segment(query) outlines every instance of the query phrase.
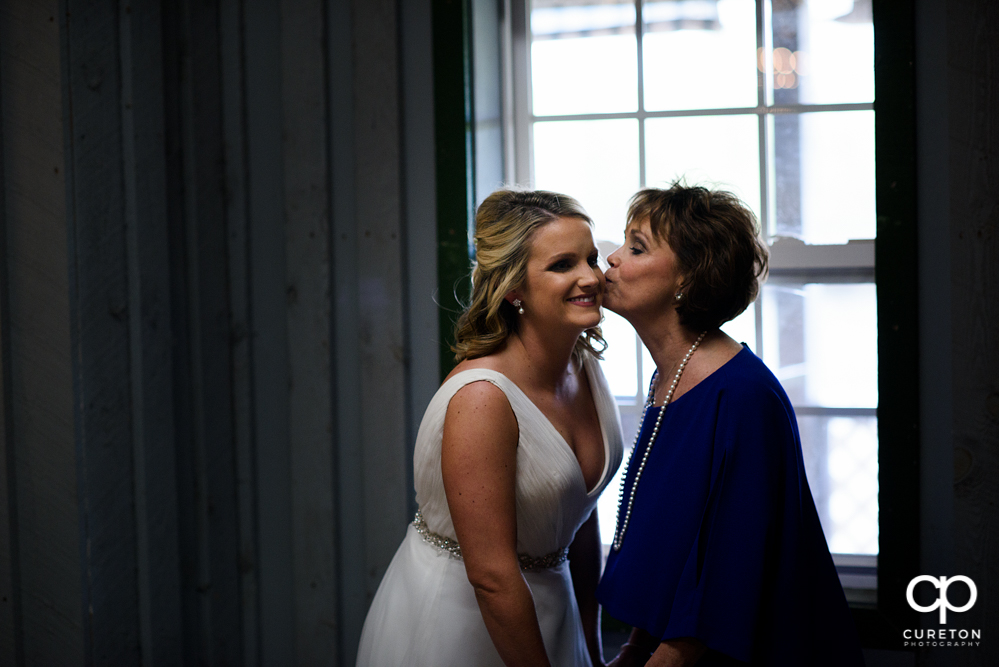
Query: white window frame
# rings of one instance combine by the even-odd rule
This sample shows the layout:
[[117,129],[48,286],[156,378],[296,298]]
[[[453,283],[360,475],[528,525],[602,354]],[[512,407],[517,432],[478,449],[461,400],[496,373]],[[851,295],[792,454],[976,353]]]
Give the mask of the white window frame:
[[[851,282],[874,283],[874,239],[854,240],[842,245],[810,245],[796,239],[771,236],[774,195],[768,165],[770,136],[768,117],[778,114],[874,110],[874,103],[822,104],[773,104],[767,99],[768,91],[773,90],[772,46],[768,0],[756,0],[757,50],[765,55],[764,72],[759,76],[767,78],[758,89],[757,106],[749,107],[661,111],[645,111],[644,106],[644,65],[642,0],[635,0],[637,65],[638,111],[628,113],[596,113],[572,115],[534,116],[531,111],[531,40],[529,32],[530,0],[505,0],[503,22],[504,137],[506,181],[534,187],[533,130],[535,122],[623,119],[638,119],[639,169],[639,187],[646,186],[645,120],[653,118],[756,114],[758,120],[760,143],[760,211],[762,234],[770,245],[770,280],[774,283],[799,280],[824,283]],[[877,596],[877,556],[833,554],[843,583],[852,601],[871,601]],[[617,397],[624,422],[637,422],[644,404],[642,347],[636,344],[638,389],[635,397]],[[877,417],[877,408],[841,408],[795,405],[798,416],[820,416]],[[762,297],[754,302],[756,329],[755,354],[763,358],[763,332]],[[611,248],[601,247],[604,257]]]

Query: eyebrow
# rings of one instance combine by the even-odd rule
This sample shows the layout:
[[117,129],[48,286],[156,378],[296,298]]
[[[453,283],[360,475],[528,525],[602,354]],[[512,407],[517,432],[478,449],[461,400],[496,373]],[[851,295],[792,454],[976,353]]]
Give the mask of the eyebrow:
[[[580,255],[574,251],[563,251],[547,258],[545,261],[548,264],[564,259],[572,259]],[[595,247],[582,254],[588,257],[595,253],[599,254],[599,250]]]

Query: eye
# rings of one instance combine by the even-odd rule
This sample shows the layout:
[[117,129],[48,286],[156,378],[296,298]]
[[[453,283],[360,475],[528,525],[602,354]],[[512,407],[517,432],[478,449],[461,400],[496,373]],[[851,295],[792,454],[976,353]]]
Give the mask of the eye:
[[636,244],[629,247],[629,249],[632,255],[637,255],[641,254],[645,251],[641,244]]
[[571,263],[567,260],[563,259],[557,261],[549,266],[549,271],[563,272],[568,271],[571,267]]
[[598,253],[594,253],[588,257],[588,263],[590,267],[597,267],[599,263],[599,257]]

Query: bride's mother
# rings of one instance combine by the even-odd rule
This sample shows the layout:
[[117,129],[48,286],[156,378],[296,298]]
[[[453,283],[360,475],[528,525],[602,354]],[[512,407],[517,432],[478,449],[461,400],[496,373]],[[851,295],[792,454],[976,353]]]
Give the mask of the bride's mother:
[[687,665],[848,666],[864,664],[856,634],[806,480],[795,416],[784,390],[766,366],[748,349],[721,332],[719,326],[740,314],[755,298],[767,266],[767,249],[758,239],[755,216],[732,194],[676,184],[670,189],[643,189],[631,199],[624,244],[607,259],[605,306],[630,321],[649,350],[657,368],[622,489],[615,538],[598,591],[598,599],[612,616],[634,626],[631,638],[611,665]]

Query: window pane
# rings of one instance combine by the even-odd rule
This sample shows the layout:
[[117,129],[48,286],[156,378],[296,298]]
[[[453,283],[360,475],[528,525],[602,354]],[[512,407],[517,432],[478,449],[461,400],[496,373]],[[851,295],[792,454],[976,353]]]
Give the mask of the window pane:
[[[626,466],[623,462],[597,501],[598,520],[602,545],[609,545],[613,543],[616,526],[616,520],[621,484]],[[624,435],[625,443],[624,462],[628,461],[632,447],[632,442],[628,437],[634,438],[633,431],[629,436],[629,432],[625,430]]]
[[643,38],[645,106],[648,111],[711,108],[755,107],[758,102],[756,56],[756,20],[754,3],[743,0],[703,0],[679,2],[672,0],[646,1],[643,7],[644,34]]
[[774,50],[772,55],[773,77],[773,99],[778,104],[824,104],[873,102],[874,98],[874,70],[873,31],[871,19],[871,0],[808,0],[800,3],[774,2],[771,18]]
[[875,237],[876,227],[874,143],[874,111],[848,111],[775,116],[769,119],[776,157],[772,172],[775,185],[775,234],[799,238],[809,244],[842,244],[851,239],[870,239]]
[[633,2],[603,3],[596,0],[571,0],[567,1],[534,0],[531,15],[532,48],[531,59],[533,110],[534,115],[559,115],[614,112],[633,112],[637,110],[637,41],[635,35],[635,7]]
[[721,330],[732,338],[737,342],[746,344],[754,353],[757,349],[756,332],[756,321],[754,304],[750,304],[745,311],[735,318],[721,326]]
[[878,554],[878,450],[877,419],[872,417],[799,416],[798,420],[807,477],[830,549],[835,553]]
[[717,116],[670,118],[655,118],[646,120],[646,140],[647,184],[654,187],[666,187],[678,177],[684,177],[688,185],[702,185],[729,190],[745,201],[758,216],[760,211],[759,148],[758,120],[755,115]]
[[616,396],[634,399],[639,392],[636,348],[637,337],[631,325],[620,316],[603,308],[604,320],[601,325],[603,335],[608,344],[601,366],[606,376],[612,393]]
[[877,372],[877,327],[875,287],[873,283],[824,284],[820,283],[796,284],[783,282],[779,284],[767,283],[763,289],[764,360],[780,381],[795,406],[844,407],[876,408],[878,403]]
[[613,241],[619,245],[622,241],[628,198],[639,188],[637,120],[620,120],[539,122],[534,125],[534,149],[535,183],[537,188],[561,192],[577,198],[595,221],[595,239]]

